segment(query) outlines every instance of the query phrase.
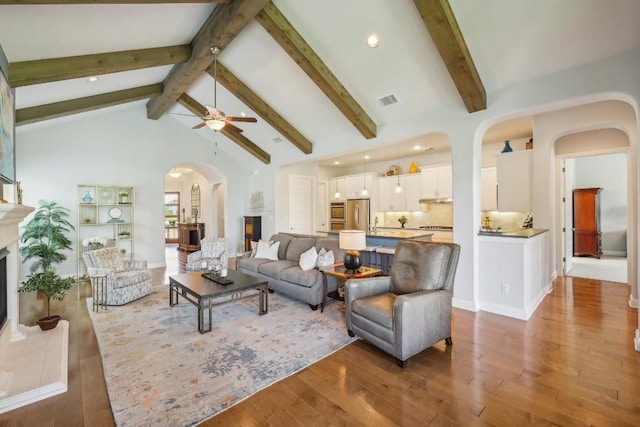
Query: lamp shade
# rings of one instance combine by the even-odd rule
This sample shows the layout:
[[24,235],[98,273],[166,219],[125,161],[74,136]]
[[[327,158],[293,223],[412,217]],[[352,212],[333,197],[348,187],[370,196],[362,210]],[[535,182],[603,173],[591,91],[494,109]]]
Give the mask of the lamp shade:
[[364,231],[358,230],[343,230],[339,232],[339,245],[341,249],[350,250],[348,249],[357,250],[361,250],[366,248],[366,236]]

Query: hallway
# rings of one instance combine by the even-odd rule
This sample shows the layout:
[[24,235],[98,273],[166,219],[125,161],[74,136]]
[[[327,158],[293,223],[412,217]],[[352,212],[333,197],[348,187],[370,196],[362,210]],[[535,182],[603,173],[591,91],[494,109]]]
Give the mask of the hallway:
[[572,257],[572,268],[567,272],[567,276],[593,279],[628,284],[627,271],[627,258],[623,257],[602,256],[600,259],[585,257]]

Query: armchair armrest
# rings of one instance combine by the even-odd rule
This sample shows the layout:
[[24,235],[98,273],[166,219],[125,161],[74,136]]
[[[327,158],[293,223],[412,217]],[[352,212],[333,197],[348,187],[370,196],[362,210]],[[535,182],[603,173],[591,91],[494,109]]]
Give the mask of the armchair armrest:
[[377,277],[357,279],[350,279],[345,282],[345,306],[346,322],[348,330],[351,331],[351,304],[357,299],[366,297],[387,292],[391,289],[391,278],[388,276],[381,276]]
[[402,354],[410,356],[435,343],[450,336],[451,330],[452,297],[449,291],[437,289],[422,291],[400,295],[396,299],[394,303],[395,343],[402,343],[403,348]]
[[187,255],[187,263],[197,262],[198,261],[202,259],[202,251],[198,250],[200,251],[193,252]]
[[135,271],[146,270],[147,268],[147,261],[145,260],[123,260],[122,263],[122,271]]

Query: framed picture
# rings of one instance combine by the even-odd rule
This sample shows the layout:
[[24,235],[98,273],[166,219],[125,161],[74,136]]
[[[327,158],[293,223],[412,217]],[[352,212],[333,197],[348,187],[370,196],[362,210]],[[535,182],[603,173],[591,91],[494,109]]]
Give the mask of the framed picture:
[[7,77],[4,72],[0,69],[0,163],[0,180],[2,184],[13,184],[15,181],[15,156],[14,149],[15,145],[14,141],[15,129],[15,100],[13,90],[10,85]]

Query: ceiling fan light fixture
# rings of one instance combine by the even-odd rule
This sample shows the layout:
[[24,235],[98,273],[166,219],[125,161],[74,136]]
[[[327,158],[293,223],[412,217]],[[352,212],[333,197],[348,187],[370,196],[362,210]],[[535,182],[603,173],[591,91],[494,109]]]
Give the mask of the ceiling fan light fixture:
[[208,120],[206,121],[206,125],[211,129],[215,131],[219,131],[220,130],[225,126],[225,122],[224,120],[212,119],[213,120]]

